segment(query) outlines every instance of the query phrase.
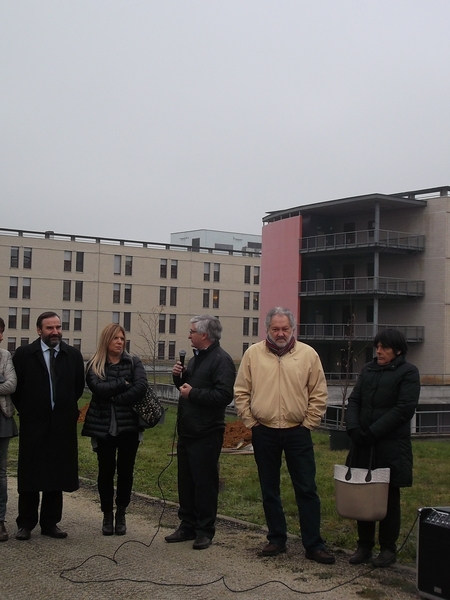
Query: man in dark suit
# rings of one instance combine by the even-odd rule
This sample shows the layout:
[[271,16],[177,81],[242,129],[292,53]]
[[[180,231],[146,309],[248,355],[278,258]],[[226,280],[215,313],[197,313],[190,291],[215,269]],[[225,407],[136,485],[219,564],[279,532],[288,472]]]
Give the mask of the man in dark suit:
[[[62,341],[61,320],[55,312],[45,312],[37,318],[37,331],[39,338],[30,344],[17,349],[13,358],[18,381],[16,390],[12,398],[19,414],[20,423],[19,434],[18,483],[19,496],[16,540],[29,540],[32,530],[39,522],[42,534],[55,538],[64,538],[68,535],[57,526],[62,517],[63,491],[71,492],[79,488],[78,472],[77,421],[79,412],[77,402],[84,390],[84,362],[80,352]],[[40,515],[38,515],[40,491],[42,495]]]

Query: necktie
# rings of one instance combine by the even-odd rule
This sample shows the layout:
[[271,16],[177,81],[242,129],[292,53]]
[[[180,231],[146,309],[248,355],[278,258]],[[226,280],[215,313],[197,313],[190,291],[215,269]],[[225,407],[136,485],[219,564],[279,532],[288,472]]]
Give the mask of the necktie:
[[56,358],[55,355],[55,351],[54,347],[49,349],[50,355],[50,376],[52,391],[52,405],[53,407],[56,401],[56,377],[55,362]]

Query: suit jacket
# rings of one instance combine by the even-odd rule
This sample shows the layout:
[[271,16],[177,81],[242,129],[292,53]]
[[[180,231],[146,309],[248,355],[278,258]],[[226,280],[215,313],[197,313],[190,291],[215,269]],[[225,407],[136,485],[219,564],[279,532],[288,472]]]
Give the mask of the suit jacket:
[[84,390],[84,361],[79,351],[63,342],[60,343],[60,349],[55,361],[56,383],[55,404],[53,410],[51,403],[49,374],[42,351],[40,337],[31,344],[19,347],[14,354],[13,361],[17,376],[17,389],[11,397],[19,414],[19,438],[18,487],[19,491],[73,491],[79,488],[78,469],[77,423],[79,412],[77,403]]

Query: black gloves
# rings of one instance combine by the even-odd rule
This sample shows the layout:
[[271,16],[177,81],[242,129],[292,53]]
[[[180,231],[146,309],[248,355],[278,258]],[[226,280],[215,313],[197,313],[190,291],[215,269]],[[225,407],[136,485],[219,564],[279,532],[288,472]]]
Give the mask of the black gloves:
[[349,435],[353,443],[357,446],[364,446],[368,447],[372,446],[375,442],[375,437],[370,430],[363,432],[360,428],[356,428],[348,431],[348,435]]

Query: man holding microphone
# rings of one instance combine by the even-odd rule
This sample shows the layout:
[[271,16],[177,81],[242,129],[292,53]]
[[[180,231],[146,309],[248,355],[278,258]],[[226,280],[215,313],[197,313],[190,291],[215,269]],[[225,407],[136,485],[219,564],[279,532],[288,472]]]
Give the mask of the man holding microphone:
[[169,543],[173,543],[194,540],[192,548],[200,550],[208,548],[215,533],[219,484],[218,462],[223,443],[225,424],[225,408],[233,399],[233,389],[236,373],[233,359],[220,346],[222,327],[220,321],[212,315],[199,315],[190,320],[189,338],[195,354],[184,368],[184,353],[180,350],[180,359],[173,368],[173,380],[180,393],[178,405],[178,440],[177,447],[179,508],[178,515],[181,522],[177,530],[164,538]]

